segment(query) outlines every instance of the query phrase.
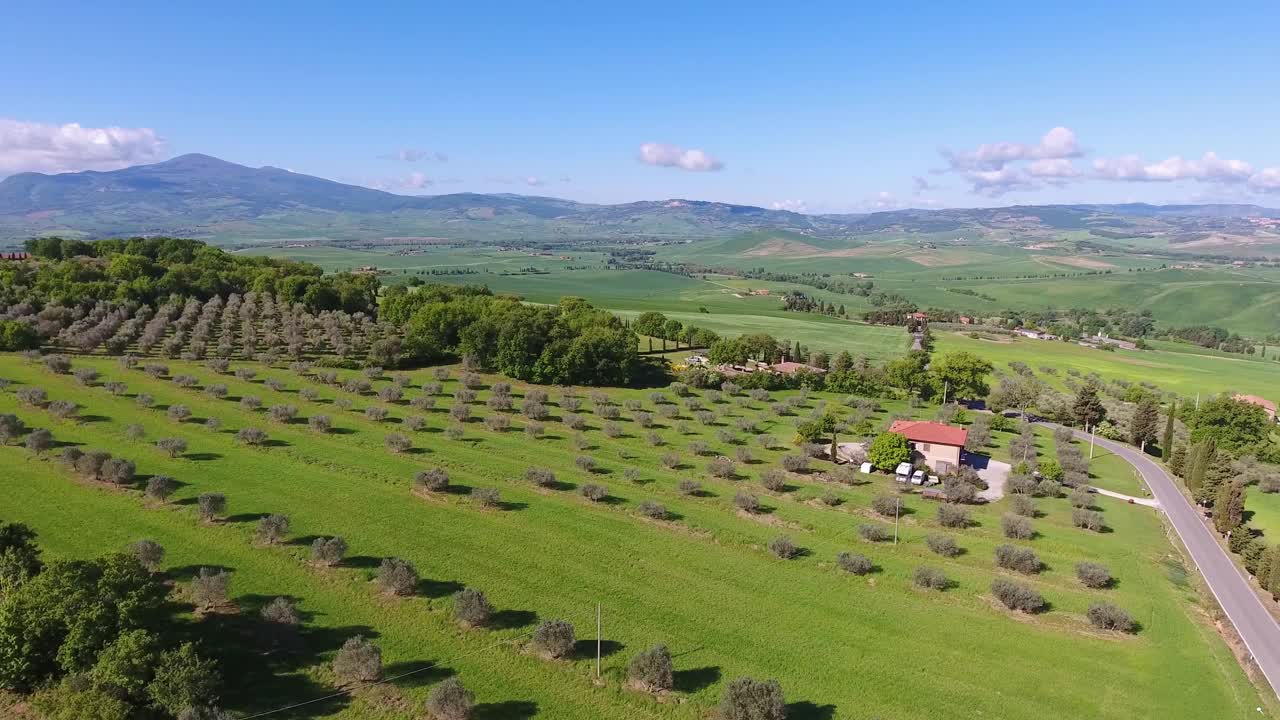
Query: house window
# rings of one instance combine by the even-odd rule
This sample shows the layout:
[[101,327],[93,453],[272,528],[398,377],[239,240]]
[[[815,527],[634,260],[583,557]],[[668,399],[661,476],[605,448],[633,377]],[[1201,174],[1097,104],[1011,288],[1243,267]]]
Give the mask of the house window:
[[929,452],[930,450],[930,445],[927,443],[923,443],[919,445],[921,452]]

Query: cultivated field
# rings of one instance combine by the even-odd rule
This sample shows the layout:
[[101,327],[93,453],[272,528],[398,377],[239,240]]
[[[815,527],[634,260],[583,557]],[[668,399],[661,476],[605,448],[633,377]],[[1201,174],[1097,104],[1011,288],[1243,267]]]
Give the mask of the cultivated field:
[[[862,540],[859,524],[894,525],[868,506],[894,483],[877,475],[847,485],[824,482],[821,472],[789,472],[782,491],[766,491],[759,478],[788,452],[796,416],[778,416],[766,401],[697,396],[716,424],[705,426],[688,405],[657,404],[648,391],[608,391],[611,411],[581,390],[582,409],[571,414],[554,389],[542,438],[526,436],[521,413],[488,408],[492,387],[480,388],[459,439],[447,437],[458,371],[453,369],[430,410],[342,390],[262,365],[251,381],[186,362],[169,362],[169,375],[192,374],[199,383],[190,389],[103,358],[74,358],[128,387],[120,396],[10,356],[0,356],[0,376],[14,383],[0,395],[0,410],[52,431],[59,443],[104,449],[137,462],[139,475],[169,474],[183,484],[168,505],[145,501],[139,492],[76,478],[49,453],[37,459],[16,446],[0,447],[0,516],[32,525],[50,555],[89,557],[147,536],[168,548],[167,571],[181,584],[201,566],[229,567],[240,614],[206,617],[195,626],[208,633],[252,633],[256,608],[279,594],[297,598],[310,626],[304,654],[271,661],[280,678],[267,684],[266,660],[249,652],[225,660],[227,706],[246,714],[328,694],[330,679],[324,662],[348,635],[375,636],[393,675],[434,663],[435,668],[382,689],[312,705],[282,716],[409,717],[403,698],[419,701],[436,681],[454,672],[477,694],[479,718],[705,718],[729,679],[744,675],[778,678],[787,694],[791,718],[1009,718],[1076,717],[1245,718],[1263,702],[1215,631],[1194,584],[1156,513],[1098,497],[1109,532],[1074,529],[1067,499],[1040,499],[1032,547],[1047,566],[1039,575],[1013,578],[1034,585],[1051,602],[1047,612],[1025,616],[1007,611],[989,595],[992,579],[1017,575],[992,567],[1006,501],[972,510],[977,525],[957,531],[938,527],[935,502],[905,494],[899,544]],[[670,645],[677,671],[675,692],[659,699],[623,687],[626,660],[656,642]],[[521,650],[537,621],[557,617],[573,622],[584,645],[572,661],[548,662]],[[463,631],[449,618],[450,595],[465,585],[485,590],[499,611],[495,629]],[[382,596],[370,580],[382,557],[412,560],[423,576],[416,598]],[[1094,631],[1083,615],[1100,598],[1129,609],[1141,627],[1132,637]],[[82,405],[78,420],[54,421],[45,410],[19,404],[14,391],[32,385]],[[346,537],[351,549],[342,566],[324,571],[307,564],[307,546],[319,535]],[[253,528],[266,512],[290,518],[290,542],[280,547],[255,546]],[[1083,559],[1107,564],[1118,581],[1112,588],[1091,591],[1075,580],[1074,565]],[[198,521],[193,499],[208,490],[227,494],[228,515],[212,524]],[[451,490],[415,495],[410,491],[416,470],[446,468]],[[298,418],[280,424],[241,403],[246,396],[298,407]],[[911,578],[920,564],[943,569],[954,583],[943,592],[916,589]],[[604,682],[592,683],[595,604],[604,607]],[[833,563],[841,550],[868,555],[877,569],[864,577],[843,573]],[[954,536],[965,551],[953,559],[932,554],[922,539],[940,531]],[[794,408],[801,419],[821,405],[851,415],[842,397],[815,393]],[[747,447],[752,462],[735,462],[733,477],[715,478],[707,471],[716,454],[734,455]],[[765,546],[784,533],[804,550],[795,560],[778,560]],[[247,427],[263,428],[271,439],[259,448],[236,443],[235,433]],[[740,489],[759,496],[766,511],[745,514],[731,502]],[[405,399],[421,396],[434,377],[424,369],[412,372]],[[557,483],[543,488],[522,478],[529,466],[553,470]],[[174,459],[151,444],[164,437],[182,437],[189,448]],[[1097,484],[1128,482],[1122,469],[1099,461]],[[483,508],[467,490],[496,487],[502,503]],[[408,435],[415,449],[392,454],[384,444],[388,433]],[[879,427],[906,407],[884,401],[871,417]],[[768,449],[737,423],[744,418],[779,443]],[[668,519],[654,520],[640,511],[646,499],[664,504]],[[594,503],[579,492],[588,482],[605,485],[608,496]],[[330,415],[332,431],[314,432],[305,418]],[[509,416],[510,430],[494,430],[479,419]],[[679,492],[681,478],[701,482],[699,495]],[[167,418],[175,404],[192,411],[186,423]],[[215,382],[229,388],[221,400],[202,390]],[[382,422],[365,416],[370,405],[390,411]],[[146,439],[129,440],[128,424],[140,424]],[[580,435],[566,426],[572,414],[586,423]],[[410,416],[425,417],[425,430],[409,431]],[[150,410],[136,402],[143,392],[155,398]],[[707,455],[694,455],[690,442],[706,443]],[[842,501],[834,507],[818,500],[827,492]],[[653,413],[653,428],[641,428],[643,412]],[[1044,434],[1041,452],[1051,454],[1053,440]],[[516,409],[529,388],[514,388]],[[1009,440],[998,433],[997,458]]]

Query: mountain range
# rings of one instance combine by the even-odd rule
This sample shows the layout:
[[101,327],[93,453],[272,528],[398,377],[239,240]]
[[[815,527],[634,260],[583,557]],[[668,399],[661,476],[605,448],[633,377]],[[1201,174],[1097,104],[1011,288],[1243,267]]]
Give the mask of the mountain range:
[[540,196],[465,193],[410,197],[268,167],[252,168],[200,154],[186,154],[163,162],[104,172],[91,171],[59,174],[21,173],[0,181],[0,243],[13,244],[36,235],[58,234],[86,238],[146,234],[172,234],[230,243],[310,240],[342,244],[409,238],[431,238],[458,242],[680,240],[728,236],[749,231],[776,230],[847,239],[909,234],[949,239],[1033,239],[1082,231],[1113,242],[1131,238],[1148,247],[1154,240],[1174,246],[1201,243],[1266,246],[1280,241],[1280,211],[1253,205],[1059,205],[929,210],[911,209],[869,213],[814,215],[742,205],[681,199],[601,205]]

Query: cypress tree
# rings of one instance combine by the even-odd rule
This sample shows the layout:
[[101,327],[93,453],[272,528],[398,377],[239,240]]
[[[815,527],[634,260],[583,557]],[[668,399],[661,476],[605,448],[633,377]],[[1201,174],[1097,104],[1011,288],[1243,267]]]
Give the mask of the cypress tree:
[[1208,467],[1215,451],[1213,440],[1210,438],[1194,447],[1194,461],[1189,463],[1190,468],[1187,480],[1188,486],[1199,501],[1201,497],[1200,492],[1204,486]]
[[1161,457],[1164,462],[1168,463],[1171,459],[1174,428],[1174,418],[1176,411],[1176,401],[1173,401],[1167,413],[1166,423],[1161,441]]
[[1155,440],[1158,426],[1159,414],[1159,409],[1155,398],[1148,395],[1143,397],[1138,403],[1130,422],[1130,443],[1144,448]]
[[1182,445],[1178,445],[1172,452],[1168,462],[1171,471],[1178,477],[1185,478],[1187,458],[1186,446]]
[[1262,584],[1264,589],[1272,594],[1273,598],[1280,598],[1280,545],[1276,545],[1271,548],[1269,566],[1266,580]]
[[1214,523],[1217,530],[1223,534],[1239,530],[1243,524],[1243,515],[1245,508],[1245,491],[1243,483],[1239,481],[1223,482],[1218,491],[1214,506]]

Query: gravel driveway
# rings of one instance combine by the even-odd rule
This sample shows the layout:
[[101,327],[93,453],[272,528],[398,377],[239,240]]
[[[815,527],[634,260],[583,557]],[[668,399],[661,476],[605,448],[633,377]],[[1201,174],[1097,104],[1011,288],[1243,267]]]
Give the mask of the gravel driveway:
[[976,470],[980,478],[988,484],[988,489],[979,491],[978,497],[988,502],[993,502],[1003,497],[1005,493],[1006,480],[1011,470],[1010,464],[992,459],[988,456],[975,454],[966,454],[964,462]]

